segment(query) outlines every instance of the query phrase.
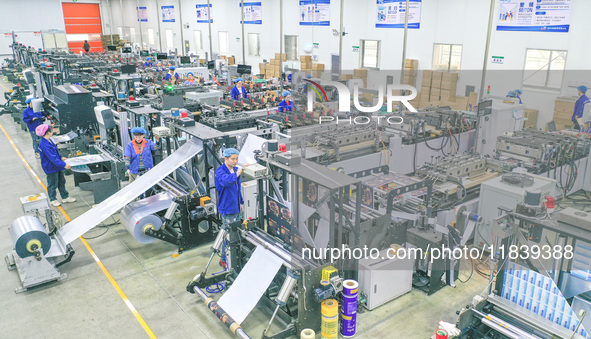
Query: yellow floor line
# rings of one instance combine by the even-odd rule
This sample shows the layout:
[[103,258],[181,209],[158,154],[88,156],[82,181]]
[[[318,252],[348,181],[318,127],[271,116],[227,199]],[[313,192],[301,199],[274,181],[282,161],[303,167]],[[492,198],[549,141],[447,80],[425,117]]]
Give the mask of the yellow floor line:
[[[99,267],[123,300],[132,313],[149,336],[151,338],[157,338],[133,305],[100,260],[88,243],[82,236],[80,239]],[[25,159],[12,140],[2,125],[0,123],[0,128],[8,139],[10,143],[29,171],[47,193],[47,188],[34,171]],[[63,206],[58,206],[59,209],[67,221],[71,221],[71,219],[62,207]],[[0,83],[5,89],[6,87]]]

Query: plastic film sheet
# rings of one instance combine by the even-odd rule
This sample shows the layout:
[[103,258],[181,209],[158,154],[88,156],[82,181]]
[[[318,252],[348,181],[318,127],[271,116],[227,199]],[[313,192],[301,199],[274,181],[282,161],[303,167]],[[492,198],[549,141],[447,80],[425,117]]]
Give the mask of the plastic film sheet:
[[151,243],[157,239],[144,234],[144,227],[153,227],[155,231],[160,229],[162,225],[162,219],[153,214],[166,209],[172,204],[173,195],[167,191],[136,202],[131,203],[125,206],[120,215],[120,220],[129,233],[132,234],[137,241],[143,244]]
[[72,221],[59,230],[58,234],[66,244],[70,243],[118,211],[154,185],[163,179],[202,150],[203,145],[201,140],[194,138],[187,142],[155,167],[128,185],[117,193]]
[[72,167],[85,165],[103,162],[110,161],[110,159],[106,156],[102,154],[92,154],[94,155],[89,155],[77,157],[69,158],[66,159],[65,163],[72,166]]
[[51,137],[51,140],[55,143],[61,143],[69,141],[74,139],[79,136],[78,135],[78,134],[72,131],[66,134],[62,135],[56,136]]
[[238,276],[234,283],[220,299],[218,303],[237,323],[241,324],[256,305],[268,287],[284,261],[268,250],[259,245]]

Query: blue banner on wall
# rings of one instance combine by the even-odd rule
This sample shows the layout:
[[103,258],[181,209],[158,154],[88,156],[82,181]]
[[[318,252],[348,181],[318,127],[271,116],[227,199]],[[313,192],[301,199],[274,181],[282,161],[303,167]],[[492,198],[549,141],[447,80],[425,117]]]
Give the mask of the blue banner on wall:
[[213,19],[211,18],[210,11],[212,6],[210,3],[209,7],[209,11],[207,7],[208,5],[206,4],[196,4],[196,9],[197,23],[208,23],[208,18],[212,24],[213,23]]
[[[244,24],[262,24],[262,7],[261,2],[252,2],[246,3],[245,1],[244,6]],[[240,8],[243,4],[239,4]],[[239,22],[242,23],[242,20]]]
[[170,6],[161,6],[162,17],[162,21],[165,22],[175,22],[175,15],[174,6],[172,5]]
[[570,24],[570,19],[574,0],[532,0],[528,1],[520,0],[500,0],[499,15],[497,25],[497,31],[527,31],[550,32],[569,32]]
[[299,25],[318,26],[330,26],[330,0],[305,0],[299,2],[300,8],[300,18]]
[[[404,28],[405,24],[406,10],[406,1],[394,0],[377,0],[376,24],[375,28]],[[420,21],[422,4],[422,0],[409,0],[408,25],[408,29],[420,29]]]
[[147,16],[147,7],[136,7],[138,21],[145,22],[147,22],[148,21]]

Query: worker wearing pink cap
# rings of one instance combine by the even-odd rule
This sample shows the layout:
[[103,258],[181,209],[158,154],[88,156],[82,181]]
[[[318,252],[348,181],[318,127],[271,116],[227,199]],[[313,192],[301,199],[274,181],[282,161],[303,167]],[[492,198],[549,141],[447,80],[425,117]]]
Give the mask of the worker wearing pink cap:
[[56,189],[58,189],[63,202],[66,203],[76,202],[75,198],[69,196],[69,194],[65,186],[66,182],[63,170],[72,168],[70,167],[72,166],[65,163],[66,158],[61,156],[55,143],[50,139],[53,134],[53,130],[48,124],[40,124],[35,130],[36,135],[40,137],[39,150],[42,168],[46,174],[47,182],[47,189],[50,202],[51,205],[56,207],[62,204],[57,200]]

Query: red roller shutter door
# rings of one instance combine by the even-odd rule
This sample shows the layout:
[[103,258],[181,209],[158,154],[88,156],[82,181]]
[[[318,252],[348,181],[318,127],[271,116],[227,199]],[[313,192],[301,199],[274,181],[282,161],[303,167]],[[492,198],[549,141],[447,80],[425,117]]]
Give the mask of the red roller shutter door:
[[99,4],[81,3],[62,3],[65,24],[68,41],[69,50],[77,53],[83,50],[82,48],[87,34],[90,47],[90,51],[101,52],[103,51],[102,41],[101,37],[102,29]]

